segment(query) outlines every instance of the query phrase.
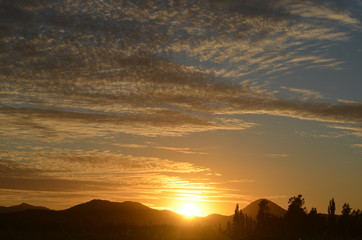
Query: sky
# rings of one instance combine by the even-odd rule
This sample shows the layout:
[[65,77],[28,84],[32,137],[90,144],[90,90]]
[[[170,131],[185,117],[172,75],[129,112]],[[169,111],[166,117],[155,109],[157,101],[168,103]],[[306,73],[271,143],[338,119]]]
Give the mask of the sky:
[[217,213],[231,215],[237,203],[242,207],[259,198],[267,198],[287,209],[289,197],[303,194],[308,210],[315,206],[319,212],[326,212],[329,200],[335,198],[338,213],[346,201],[354,209],[362,209],[362,4],[362,0],[166,0],[141,1],[91,0],[5,0],[0,3],[0,206],[10,206],[24,202],[56,209],[64,209],[92,199],[104,199],[114,201],[137,201],[154,208],[178,211],[186,204],[195,204],[202,215]]

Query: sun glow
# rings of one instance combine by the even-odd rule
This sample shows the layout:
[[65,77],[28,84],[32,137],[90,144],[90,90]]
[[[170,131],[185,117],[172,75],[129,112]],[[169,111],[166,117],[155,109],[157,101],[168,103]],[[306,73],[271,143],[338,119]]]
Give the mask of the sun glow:
[[197,204],[193,203],[188,203],[181,206],[178,212],[183,215],[187,217],[190,217],[201,216],[201,211]]

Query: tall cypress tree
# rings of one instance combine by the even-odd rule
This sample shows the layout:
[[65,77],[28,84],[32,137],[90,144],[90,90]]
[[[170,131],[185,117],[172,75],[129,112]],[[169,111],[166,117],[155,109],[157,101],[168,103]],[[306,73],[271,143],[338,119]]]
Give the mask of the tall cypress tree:
[[331,236],[334,236],[336,233],[336,221],[335,210],[336,210],[334,198],[333,198],[329,201],[328,212],[328,225],[329,231]]
[[241,221],[240,216],[239,205],[237,204],[235,209],[233,218],[232,227],[232,235],[233,239],[239,239],[241,234]]

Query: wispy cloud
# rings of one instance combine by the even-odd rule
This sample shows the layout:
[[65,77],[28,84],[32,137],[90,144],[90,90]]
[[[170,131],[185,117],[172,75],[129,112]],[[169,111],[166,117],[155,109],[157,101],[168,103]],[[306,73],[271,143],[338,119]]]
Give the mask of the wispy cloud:
[[156,148],[166,150],[173,151],[186,154],[206,154],[208,153],[202,152],[196,152],[189,148],[184,148],[170,147],[166,147],[162,146],[164,147],[154,147]]
[[357,148],[362,148],[362,144],[353,144],[352,147]]
[[291,13],[307,18],[334,20],[336,23],[356,25],[359,21],[351,16],[347,11],[342,11],[338,7],[339,11],[335,9],[335,5],[339,5],[334,1],[327,2],[321,1],[293,1],[297,3],[291,5]]
[[114,146],[129,148],[151,148],[164,150],[187,154],[207,154],[206,152],[202,152],[196,151],[190,148],[185,147],[183,148],[178,147],[162,146],[145,145],[135,144],[114,144]]
[[123,173],[127,174],[132,173],[136,174],[163,173],[190,173],[209,172],[210,169],[199,167],[187,162],[177,162],[165,159],[127,156],[121,154],[117,154],[104,152],[97,152],[93,151],[87,152],[77,151],[68,153],[61,151],[40,151],[36,152],[5,152],[1,154],[2,160],[12,160],[12,162],[21,162],[20,166],[34,169],[39,171],[40,175],[44,175],[48,174],[56,176],[63,176],[67,178],[72,176],[77,173],[82,176],[76,176],[87,178],[87,176],[94,179],[92,173],[97,171],[103,178],[107,178],[107,174],[111,174],[109,180],[113,179],[113,174],[119,174],[121,177]]
[[145,148],[149,147],[147,145],[135,144],[113,144],[114,146],[128,148]]
[[356,125],[358,126],[346,125],[328,125],[328,127],[336,129],[345,130],[347,130],[350,134],[358,136],[362,136],[362,126]]
[[[185,162],[180,162],[164,159],[145,157],[136,157],[95,151],[87,152],[82,151],[66,152],[52,150],[54,151],[20,152],[2,152],[0,164],[0,192],[4,192],[5,196],[12,196],[13,200],[19,198],[18,194],[25,194],[30,198],[26,200],[38,200],[45,197],[50,201],[54,198],[74,198],[87,200],[96,196],[111,199],[118,199],[123,201],[129,199],[157,199],[161,196],[179,200],[192,198],[197,201],[219,202],[237,201],[245,197],[237,190],[224,187],[225,181],[209,174],[214,172],[208,168]],[[254,180],[241,179],[230,182],[237,182],[252,183]]]
[[236,119],[229,119],[210,116],[212,115],[202,117],[190,114],[185,114],[177,111],[167,110],[162,110],[146,111],[142,114],[129,114],[100,112],[90,113],[74,112],[67,110],[54,110],[35,108],[22,108],[6,107],[4,106],[0,108],[0,118],[4,119],[4,123],[2,133],[4,136],[33,137],[49,137],[55,140],[59,137],[61,141],[65,138],[78,138],[96,136],[103,136],[111,132],[121,132],[141,135],[154,136],[160,135],[171,136],[178,136],[193,132],[198,132],[214,130],[241,130],[252,127],[255,124]]
[[274,159],[285,158],[289,156],[288,154],[278,153],[273,153],[269,154],[266,154],[266,157]]
[[[44,108],[30,108],[2,106],[0,110],[2,119],[6,119],[2,134],[16,134],[24,136],[30,135],[35,136],[49,136],[53,137],[60,133],[65,137],[72,138],[81,136],[104,135],[111,131],[116,132],[123,132],[142,135],[166,135],[175,136],[193,132],[216,130],[242,130],[253,126],[256,124],[229,117],[235,114],[266,114],[291,117],[303,119],[327,122],[360,123],[362,118],[361,112],[362,104],[345,104],[333,105],[325,103],[290,102],[249,92],[247,88],[217,84],[210,87],[209,91],[199,89],[202,95],[194,97],[195,103],[191,102],[187,105],[177,105],[170,109],[144,109],[142,113],[131,113],[97,111],[93,112],[75,112],[67,109],[61,110],[56,110]],[[222,115],[226,117],[218,117]]]
[[[359,23],[346,12],[338,12],[333,6],[315,1],[277,1],[270,3],[263,1],[214,1],[196,2],[190,1],[188,5],[181,5],[174,0],[158,4],[150,0],[140,5],[136,2],[118,3],[111,1],[85,1],[79,0],[66,4],[61,1],[46,2],[40,1],[31,6],[23,2],[1,3],[7,14],[3,15],[3,50],[1,55],[0,82],[2,99],[1,118],[8,119],[2,134],[46,137],[73,138],[77,136],[87,136],[104,135],[111,131],[152,136],[162,135],[177,136],[188,133],[215,130],[243,130],[255,125],[241,121],[234,114],[260,113],[321,121],[356,123],[361,121],[361,106],[343,103],[339,105],[302,103],[284,100],[257,91],[253,88],[231,83],[236,80],[246,79],[256,73],[261,76],[291,69],[300,64],[316,67],[329,66],[333,68],[341,61],[325,57],[320,54],[305,56],[301,50],[306,48],[311,38],[324,44],[326,39],[332,42],[348,40],[348,32],[327,23],[331,20],[350,26]],[[318,93],[305,90],[288,88],[292,91],[302,93],[304,98],[319,97]],[[298,21],[297,15],[303,17],[304,21]],[[195,62],[194,66],[189,66],[188,61]],[[316,25],[315,18],[321,19]]]
[[254,183],[255,181],[256,180],[248,179],[235,179],[233,180],[229,180],[230,183]]
[[301,95],[301,99],[302,101],[313,100],[322,99],[324,98],[322,94],[318,92],[311,90],[305,89],[293,88],[282,86],[280,87],[283,89],[285,89],[290,91],[294,93],[300,94]]
[[[0,154],[1,189],[27,190],[38,191],[73,192],[81,190],[90,189],[94,192],[100,191],[107,192],[119,191],[127,189],[128,192],[139,193],[152,192],[170,189],[182,189],[195,190],[214,188],[208,183],[203,183],[202,177],[212,171],[208,168],[201,167],[187,162],[180,162],[164,159],[145,157],[136,157],[110,153],[93,151],[89,152],[80,151],[70,152],[59,151],[13,152],[7,151]],[[200,178],[199,183],[196,181],[195,174]]]

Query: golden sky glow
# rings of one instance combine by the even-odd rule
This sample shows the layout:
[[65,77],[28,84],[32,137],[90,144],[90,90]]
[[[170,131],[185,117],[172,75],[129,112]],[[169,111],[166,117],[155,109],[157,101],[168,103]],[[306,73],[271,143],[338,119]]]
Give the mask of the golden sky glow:
[[285,207],[289,197],[302,193],[308,207],[316,207],[323,213],[331,197],[339,203],[349,202],[352,208],[362,208],[362,193],[357,191],[361,181],[362,157],[362,100],[361,96],[362,28],[362,1],[280,0],[270,1],[230,0],[134,1],[92,0],[16,1],[0,4],[6,14],[1,15],[0,42],[0,205],[13,205],[23,202],[60,209],[96,198],[114,201],[138,201],[149,206],[202,216],[213,213],[232,214],[236,202],[242,207],[259,198],[267,198]]

